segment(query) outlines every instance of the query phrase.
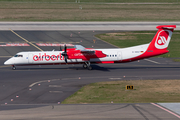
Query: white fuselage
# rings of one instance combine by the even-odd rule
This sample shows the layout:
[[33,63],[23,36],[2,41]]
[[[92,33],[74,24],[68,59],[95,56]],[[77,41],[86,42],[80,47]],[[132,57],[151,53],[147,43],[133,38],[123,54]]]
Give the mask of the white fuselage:
[[[4,64],[7,65],[33,65],[54,64],[65,64],[64,57],[62,54],[64,51],[35,51],[33,52],[20,52],[18,53],[13,57],[7,60]],[[102,51],[102,53],[106,54],[106,57],[100,58],[93,58],[89,60],[89,62],[94,63],[109,63],[113,61],[118,61],[120,62],[124,60],[134,58],[139,56],[144,53],[147,49],[149,44],[146,44],[142,45],[119,49],[94,49],[97,50]],[[68,58],[67,63],[71,64],[71,63],[75,64],[77,63],[81,63],[85,62],[84,60],[80,59],[69,59]]]

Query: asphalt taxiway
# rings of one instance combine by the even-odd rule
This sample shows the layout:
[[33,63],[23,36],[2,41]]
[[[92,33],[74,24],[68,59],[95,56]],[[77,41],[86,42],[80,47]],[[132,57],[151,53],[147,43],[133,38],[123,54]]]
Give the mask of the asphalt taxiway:
[[20,120],[24,119],[29,120],[33,119],[38,120],[60,120],[58,119],[65,120],[82,120],[80,119],[87,120],[120,120],[118,119],[125,120],[178,120],[179,118],[167,112],[162,110],[155,106],[151,104],[146,103],[142,103],[140,104],[99,104],[69,105],[22,105],[27,107],[25,108],[27,109],[18,109],[16,108],[21,108],[22,106],[17,107],[17,105],[5,106],[1,106],[3,109],[3,107],[7,109],[8,107],[15,108],[15,109],[0,111],[1,115],[1,119],[6,120],[12,120],[12,119],[16,120]]
[[[104,64],[92,65],[94,69],[90,71],[82,68],[82,65],[40,66],[25,66],[17,67],[17,70],[11,70],[11,66],[3,66],[4,61],[18,52],[23,51],[37,51],[37,47],[29,46],[0,47],[0,85],[0,105],[0,116],[10,120],[14,116],[6,116],[10,114],[18,115],[16,119],[30,119],[34,114],[36,119],[56,119],[60,118],[65,119],[81,119],[79,118],[88,119],[120,119],[135,119],[133,118],[142,119],[149,119],[153,118],[158,119],[178,119],[170,114],[168,114],[164,111],[150,104],[137,104],[142,107],[137,108],[135,104],[120,104],[114,105],[110,104],[105,107],[102,105],[56,105],[63,101],[66,98],[78,90],[83,86],[90,83],[115,80],[143,80],[152,79],[150,80],[159,79],[179,79],[180,64],[172,61],[171,59],[165,58],[151,58],[147,60],[142,60],[129,63],[119,64]],[[114,32],[112,31],[13,31],[21,36],[21,38],[9,30],[10,31],[0,31],[0,40],[1,44],[10,43],[24,43],[23,38],[36,45],[36,43],[65,43],[80,44],[85,47],[94,48],[110,48],[115,47],[94,37],[95,34],[107,32]],[[49,46],[51,47],[36,46],[43,50],[59,50],[59,47]],[[21,116],[21,113],[27,114],[30,113],[29,117],[25,116]],[[104,109],[105,111],[102,115],[99,109]],[[92,114],[91,114],[93,110],[97,110]],[[45,114],[45,118],[42,118],[43,114]],[[103,115],[108,114],[110,117]],[[97,113],[101,114],[99,117]],[[128,107],[122,107],[124,106],[130,106]],[[117,116],[114,116],[116,112]],[[81,115],[85,115],[85,118]],[[115,110],[115,113],[112,111]]]

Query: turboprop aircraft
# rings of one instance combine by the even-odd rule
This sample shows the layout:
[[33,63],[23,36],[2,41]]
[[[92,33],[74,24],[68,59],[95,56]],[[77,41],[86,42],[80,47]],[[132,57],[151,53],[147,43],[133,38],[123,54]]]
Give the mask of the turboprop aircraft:
[[83,46],[79,45],[75,45],[75,47],[73,48],[67,48],[66,44],[64,47],[64,50],[60,51],[40,51],[24,52],[20,52],[16,54],[16,55],[4,62],[5,65],[12,65],[12,69],[14,70],[17,68],[14,66],[33,65],[50,65],[71,64],[83,64],[83,67],[88,69],[90,70],[92,69],[91,64],[97,64],[101,63],[103,64],[108,63],[106,64],[115,63],[120,63],[129,62],[142,59],[151,57],[167,53],[170,52],[167,50],[174,28],[176,28],[176,25],[161,25],[156,27],[158,30],[154,37],[150,43],[131,47],[126,48],[110,49],[100,49],[84,48]]

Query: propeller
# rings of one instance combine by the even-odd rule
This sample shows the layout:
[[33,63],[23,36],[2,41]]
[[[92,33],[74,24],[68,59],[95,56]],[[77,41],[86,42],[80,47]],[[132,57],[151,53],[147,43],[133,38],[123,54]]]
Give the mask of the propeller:
[[66,64],[67,62],[67,56],[68,55],[64,56]]
[[67,57],[68,59],[67,53],[67,49],[66,51],[67,47],[65,43],[64,49],[64,53],[63,51],[62,56],[64,56],[65,61],[67,64]]

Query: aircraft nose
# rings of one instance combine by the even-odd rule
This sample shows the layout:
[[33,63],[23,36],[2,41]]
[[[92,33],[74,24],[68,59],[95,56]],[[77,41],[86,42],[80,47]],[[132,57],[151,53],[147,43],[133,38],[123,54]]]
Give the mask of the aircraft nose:
[[12,63],[11,59],[9,59],[3,63],[5,64],[3,65],[11,65]]

